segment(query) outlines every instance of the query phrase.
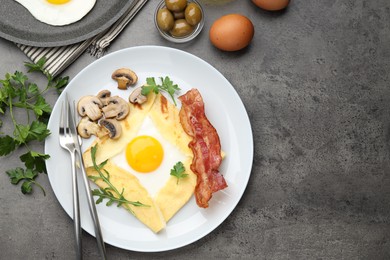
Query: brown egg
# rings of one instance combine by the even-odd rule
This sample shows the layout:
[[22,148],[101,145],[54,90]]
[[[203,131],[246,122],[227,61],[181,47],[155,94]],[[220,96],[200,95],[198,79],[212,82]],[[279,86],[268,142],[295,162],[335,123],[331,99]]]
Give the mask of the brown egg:
[[287,7],[290,1],[291,0],[252,0],[253,3],[259,7],[265,10],[270,11],[276,11],[281,10]]
[[246,17],[242,15],[238,14],[228,14],[217,19],[212,25],[210,29],[209,34],[210,40],[213,45],[218,48],[225,51],[236,51],[245,48],[251,41],[254,35],[254,27],[251,21]]

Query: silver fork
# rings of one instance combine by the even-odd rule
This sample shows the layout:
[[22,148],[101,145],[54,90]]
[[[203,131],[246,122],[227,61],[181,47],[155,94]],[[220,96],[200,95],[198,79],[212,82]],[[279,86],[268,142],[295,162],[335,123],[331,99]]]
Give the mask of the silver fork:
[[76,255],[77,259],[82,259],[82,242],[81,238],[82,232],[81,233],[80,215],[80,211],[78,189],[78,185],[76,171],[76,148],[73,136],[72,136],[69,124],[70,120],[69,115],[69,106],[67,103],[67,95],[61,107],[60,121],[59,128],[59,140],[61,147],[69,151],[71,158],[72,180],[73,209],[73,214],[74,224]]
[[103,238],[101,232],[100,225],[95,205],[85,170],[83,166],[83,162],[80,145],[81,141],[76,129],[75,119],[72,115],[71,107],[69,103],[67,94],[65,94],[65,100],[62,105],[61,110],[59,132],[59,136],[60,144],[64,149],[68,150],[71,156],[72,170],[72,182],[74,222],[76,245],[76,251],[77,259],[82,259],[81,225],[80,224],[80,211],[78,189],[76,170],[76,165],[79,167],[82,173],[82,178],[85,190],[87,194],[87,198],[90,214],[92,218],[96,237],[100,253],[103,259],[106,259],[106,253]]

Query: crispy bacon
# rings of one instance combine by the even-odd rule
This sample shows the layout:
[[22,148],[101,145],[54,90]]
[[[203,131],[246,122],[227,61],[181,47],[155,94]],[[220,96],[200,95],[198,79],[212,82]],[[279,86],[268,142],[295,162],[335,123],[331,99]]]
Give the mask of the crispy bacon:
[[224,178],[219,171],[219,167],[222,161],[221,152],[221,146],[218,134],[216,130],[211,124],[205,115],[203,99],[198,90],[192,89],[185,94],[179,97],[182,104],[179,115],[181,123],[185,132],[193,138],[189,145],[193,152],[194,156],[191,166],[191,170],[197,175],[197,184],[195,188],[195,193],[196,201],[199,207],[208,208],[208,202],[211,198],[213,193],[218,191],[227,187],[227,184]]

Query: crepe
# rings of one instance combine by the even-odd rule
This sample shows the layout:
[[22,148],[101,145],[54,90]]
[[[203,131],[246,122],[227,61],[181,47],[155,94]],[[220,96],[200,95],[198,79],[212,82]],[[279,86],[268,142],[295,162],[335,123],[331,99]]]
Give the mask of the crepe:
[[[146,206],[134,206],[130,204],[122,204],[122,206],[133,214],[144,224],[149,227],[152,231],[157,233],[165,227],[166,220],[163,218],[159,208],[155,204],[153,199],[149,195],[147,190],[143,187],[135,176],[108,161],[103,169],[109,172],[109,179],[112,185],[120,192],[123,190],[123,196],[129,201],[140,202]],[[94,168],[91,167],[86,169],[86,171],[88,176],[100,176]],[[94,183],[103,188],[107,188],[108,186],[103,180],[98,180]]]
[[[180,123],[178,108],[170,102],[161,94],[154,95],[153,93],[148,95],[148,101],[141,105],[135,105],[131,104],[130,112],[127,118],[121,122],[122,130],[122,134],[116,141],[108,138],[96,139],[91,146],[83,154],[85,167],[88,175],[96,176],[97,172],[92,168],[91,151],[92,146],[98,144],[98,149],[96,155],[96,163],[99,164],[107,159],[109,161],[103,168],[109,172],[111,183],[119,190],[124,190],[124,197],[130,201],[138,201],[151,207],[143,207],[125,206],[126,209],[130,209],[134,212],[134,216],[156,233],[162,230],[166,224],[188,201],[194,193],[196,182],[196,175],[191,171],[190,166],[193,155],[191,149],[187,146],[191,139],[184,131]],[[134,174],[112,163],[111,158],[122,152],[128,143],[136,136],[143,122],[149,115],[153,123],[162,136],[169,142],[180,150],[186,158],[183,162],[187,176],[179,180],[174,176],[169,176],[168,180],[154,198],[149,195],[147,190],[142,185]],[[94,182],[101,188],[106,188],[106,183],[99,181]],[[162,174],[170,175],[169,171]]]
[[84,166],[87,168],[93,166],[91,158],[91,148],[97,144],[99,148],[96,154],[96,163],[99,164],[104,161],[120,153],[126,146],[136,135],[140,128],[145,118],[146,117],[155,101],[156,96],[153,92],[148,95],[147,101],[141,105],[129,103],[130,105],[130,111],[128,116],[123,120],[119,121],[122,128],[122,135],[117,139],[111,139],[107,136],[100,138],[96,138],[89,148],[83,153]]

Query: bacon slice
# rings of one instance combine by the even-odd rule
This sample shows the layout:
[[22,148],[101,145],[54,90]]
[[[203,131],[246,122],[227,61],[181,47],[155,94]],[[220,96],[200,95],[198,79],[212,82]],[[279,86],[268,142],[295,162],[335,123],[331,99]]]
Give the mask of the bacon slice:
[[181,123],[185,132],[193,138],[189,145],[193,152],[194,156],[191,166],[191,170],[197,175],[197,184],[195,188],[195,193],[196,201],[199,207],[208,208],[208,203],[212,196],[211,194],[227,187],[227,184],[224,178],[219,171],[219,167],[222,161],[221,152],[221,146],[218,134],[216,130],[210,123],[205,114],[204,107],[204,103],[201,95],[197,89],[192,89],[185,94],[179,97],[182,104],[179,114]]

